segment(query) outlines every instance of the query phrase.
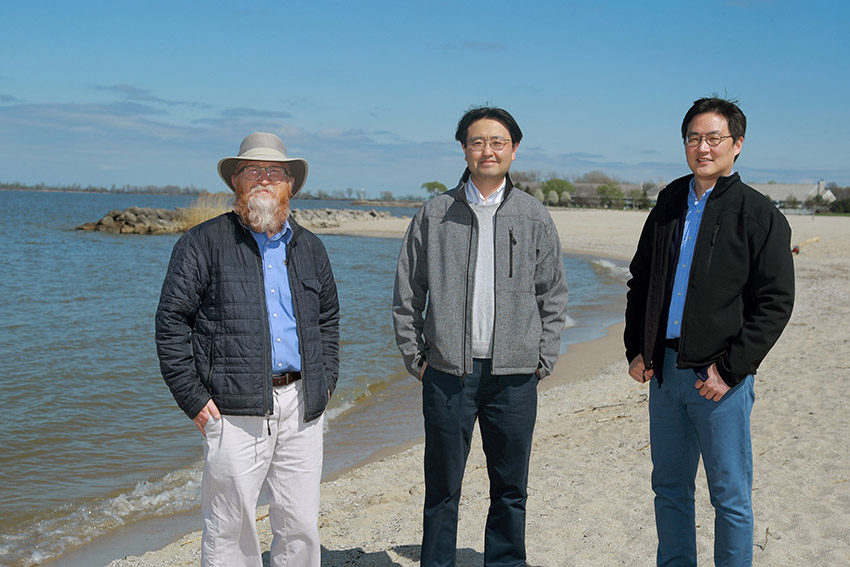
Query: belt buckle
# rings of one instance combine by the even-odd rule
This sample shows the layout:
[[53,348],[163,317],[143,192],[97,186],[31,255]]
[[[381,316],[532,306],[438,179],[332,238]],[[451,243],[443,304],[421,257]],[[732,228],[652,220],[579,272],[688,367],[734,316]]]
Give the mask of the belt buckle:
[[289,372],[278,375],[273,375],[273,387],[278,387],[287,386],[297,381],[301,377],[295,372]]

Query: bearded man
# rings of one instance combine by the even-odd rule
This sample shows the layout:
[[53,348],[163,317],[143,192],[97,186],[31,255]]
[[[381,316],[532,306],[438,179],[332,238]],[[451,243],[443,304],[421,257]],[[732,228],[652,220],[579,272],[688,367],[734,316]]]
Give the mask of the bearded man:
[[262,556],[255,526],[256,505],[263,482],[268,485],[272,536],[270,565],[319,567],[320,549],[318,529],[319,491],[323,453],[323,414],[338,379],[339,310],[336,286],[326,250],[320,240],[289,217],[289,199],[303,187],[308,169],[306,160],[288,157],[283,142],[272,133],[253,133],[243,140],[238,155],[220,160],[218,173],[235,195],[234,210],[192,228],[176,242],[164,282],[156,317],[156,345],[163,377],[179,406],[203,433],[205,462],[202,487],[203,536],[201,566],[261,566]]

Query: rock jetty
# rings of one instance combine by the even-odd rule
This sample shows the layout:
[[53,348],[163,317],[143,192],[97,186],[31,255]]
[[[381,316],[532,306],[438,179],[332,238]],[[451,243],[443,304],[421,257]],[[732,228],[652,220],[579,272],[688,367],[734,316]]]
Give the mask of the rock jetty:
[[175,210],[143,207],[131,207],[124,210],[113,210],[102,217],[99,221],[86,223],[77,227],[76,230],[98,231],[111,232],[123,234],[158,234],[175,233],[183,231],[181,220],[182,213],[180,209]]
[[[113,232],[123,234],[162,234],[183,232],[186,228],[183,220],[184,216],[183,208],[174,210],[139,207],[131,207],[124,210],[112,210],[96,222],[91,222],[78,226],[76,230]],[[388,211],[340,209],[292,209],[292,215],[298,223],[308,228],[329,228],[338,227],[347,222],[394,218]]]
[[378,211],[371,209],[367,211],[350,209],[294,209],[292,211],[292,215],[299,224],[308,228],[329,228],[338,227],[347,222],[370,220],[388,219],[393,218],[392,214],[387,211]]

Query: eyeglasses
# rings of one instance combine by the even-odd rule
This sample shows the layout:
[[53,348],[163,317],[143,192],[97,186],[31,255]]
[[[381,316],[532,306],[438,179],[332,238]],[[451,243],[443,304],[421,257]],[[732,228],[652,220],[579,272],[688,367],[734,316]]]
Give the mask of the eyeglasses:
[[485,146],[489,144],[490,148],[495,152],[499,152],[512,142],[503,138],[492,138],[488,140],[484,140],[479,138],[467,143],[466,147],[474,151],[479,152],[484,150]]
[[700,135],[694,134],[690,134],[684,138],[685,144],[689,147],[696,147],[700,145],[704,138],[706,142],[710,147],[717,147],[724,139],[734,137],[731,135],[724,136],[717,134]]
[[278,166],[261,167],[252,165],[244,167],[237,171],[236,175],[244,174],[246,179],[253,181],[259,180],[264,171],[271,182],[276,183],[286,180],[292,180],[293,178],[291,174],[285,168]]

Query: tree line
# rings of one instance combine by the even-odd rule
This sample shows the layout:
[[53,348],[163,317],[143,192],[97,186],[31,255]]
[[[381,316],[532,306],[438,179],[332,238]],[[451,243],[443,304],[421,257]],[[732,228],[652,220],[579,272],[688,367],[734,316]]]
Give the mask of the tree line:
[[[532,195],[545,205],[567,207],[632,209],[649,210],[651,203],[648,194],[662,188],[667,184],[663,180],[634,183],[622,180],[599,171],[593,171],[567,179],[556,173],[543,174],[539,171],[511,171],[510,175],[515,186]],[[850,187],[841,187],[831,181],[824,186],[836,196],[836,201],[828,204],[820,195],[807,199],[803,204],[792,198],[783,202],[784,208],[798,208],[802,206],[815,212],[850,213]],[[422,183],[421,188],[425,190],[429,198],[447,190],[446,186],[437,181]]]
[[[511,179],[516,187],[530,194],[546,205],[554,206],[594,208],[623,208],[648,209],[651,204],[647,193],[661,186],[662,181],[655,182],[649,181],[638,183],[630,183],[608,175],[600,171],[593,171],[567,179],[556,173],[545,173],[533,171],[510,171]],[[447,187],[436,181],[421,184],[430,197],[445,191]]]
[[[336,190],[330,191],[318,189],[315,193],[309,190],[301,190],[295,198],[297,199],[316,200],[337,200],[341,201],[366,200],[366,196],[365,189],[356,190],[350,187],[343,190]],[[421,201],[420,197],[412,196],[404,196],[400,197],[395,195],[390,191],[384,191],[379,194],[378,200],[383,201]]]
[[0,181],[0,188],[15,190],[69,192],[112,193],[143,193],[173,195],[198,195],[208,192],[203,188],[199,188],[194,186],[182,187],[174,185],[157,186],[149,185],[140,186],[127,184],[120,186],[113,185],[109,187],[96,186],[90,185],[84,187],[78,184],[70,184],[50,185],[43,183],[32,185],[16,182],[6,182]]

